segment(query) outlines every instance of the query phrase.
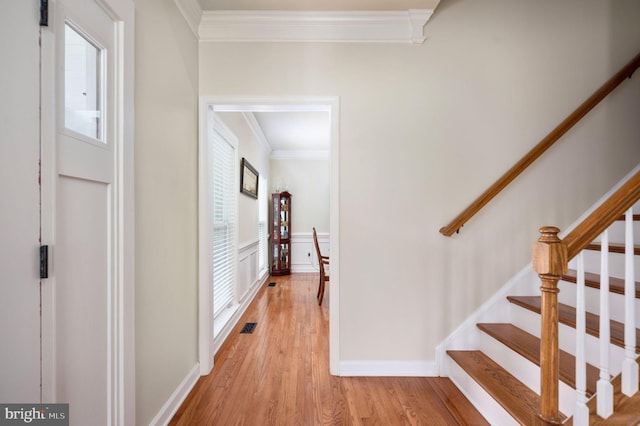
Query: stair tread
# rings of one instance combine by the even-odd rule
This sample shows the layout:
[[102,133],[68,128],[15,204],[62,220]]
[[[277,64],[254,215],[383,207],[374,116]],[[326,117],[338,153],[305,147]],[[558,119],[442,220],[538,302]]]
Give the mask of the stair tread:
[[[609,282],[610,292],[618,294],[624,295],[624,279],[615,277],[609,277]],[[600,275],[598,274],[585,272],[585,286],[598,289],[600,288]],[[573,283],[577,283],[577,270],[570,269],[562,276],[562,280],[568,282]],[[636,294],[636,298],[640,298],[640,282],[635,282]]]
[[[541,296],[508,296],[507,298],[510,302],[529,310],[540,314],[541,310]],[[559,322],[575,328],[576,324],[576,310],[574,307],[560,303],[558,305]],[[617,321],[610,320],[610,331],[611,343],[624,348],[624,324]],[[586,333],[599,338],[599,316],[590,312],[586,312],[585,319],[585,323]],[[636,352],[640,352],[640,329],[636,329]]]
[[480,351],[475,350],[469,351],[457,351],[451,350],[446,353],[462,368],[510,414],[518,422],[525,425],[533,425],[544,424],[537,416],[541,398],[533,391]]
[[[633,221],[640,221],[640,214],[633,214],[632,217],[633,217]],[[620,221],[625,221],[626,218],[624,214],[620,216],[615,220]]]
[[[625,246],[622,244],[609,244],[609,253],[620,253],[625,254]],[[584,248],[587,250],[601,251],[601,243],[591,243]],[[634,245],[634,255],[640,255],[640,245]]]
[[[504,323],[482,323],[477,324],[478,328],[502,343],[522,356],[538,366],[540,365],[540,339],[537,337],[519,328],[512,324]],[[559,376],[562,381],[575,389],[575,357],[564,351],[560,351],[559,356]],[[599,369],[587,363],[587,377],[586,390],[589,397],[596,392],[597,382],[599,378]]]

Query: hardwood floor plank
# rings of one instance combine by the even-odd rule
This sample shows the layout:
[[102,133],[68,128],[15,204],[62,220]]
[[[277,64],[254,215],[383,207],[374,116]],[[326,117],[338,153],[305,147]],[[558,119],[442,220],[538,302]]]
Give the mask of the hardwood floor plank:
[[[329,291],[322,306],[318,306],[316,297],[318,274],[294,274],[289,276],[272,277],[269,281],[277,281],[276,287],[264,286],[216,355],[213,369],[210,375],[200,378],[169,424],[180,425],[302,425],[488,425],[484,419],[448,378],[435,377],[430,378],[408,377],[338,377],[329,374]],[[240,334],[240,329],[247,322],[257,322],[254,334]]]

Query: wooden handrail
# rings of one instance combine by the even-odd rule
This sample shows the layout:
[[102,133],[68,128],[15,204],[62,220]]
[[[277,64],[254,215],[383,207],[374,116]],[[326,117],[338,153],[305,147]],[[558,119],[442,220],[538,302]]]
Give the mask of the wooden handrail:
[[558,281],[568,268],[568,262],[597,237],[625,212],[640,200],[640,172],[637,172],[567,235],[561,241],[557,236],[560,229],[548,226],[540,228],[540,238],[533,246],[533,258],[532,265],[542,281],[541,291],[542,316],[540,358],[541,390],[540,417],[548,423],[559,424],[561,420],[559,415],[558,384],[559,348],[558,343]]
[[447,225],[438,231],[445,236],[451,236],[458,230],[472,217],[526,169],[531,164],[537,159],[600,102],[627,78],[631,76],[640,65],[640,52],[634,58],[587,99],[570,115],[555,128],[528,153],[504,174],[462,212]]

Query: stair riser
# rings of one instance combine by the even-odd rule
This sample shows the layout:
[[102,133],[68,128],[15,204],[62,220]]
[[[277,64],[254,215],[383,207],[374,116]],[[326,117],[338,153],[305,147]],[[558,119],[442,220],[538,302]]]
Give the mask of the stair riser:
[[[611,319],[619,322],[624,322],[625,308],[624,295],[609,292],[609,296],[610,302],[609,306]],[[559,287],[560,291],[558,295],[559,302],[565,304],[575,307],[576,303],[577,286],[574,283],[560,282]],[[585,287],[585,305],[587,311],[599,315],[600,311],[600,290],[589,287]],[[640,299],[635,299],[635,308],[636,324],[640,324]]]
[[[511,322],[516,326],[530,333],[537,337],[540,337],[541,322],[540,315],[516,305],[512,304],[511,311]],[[559,328],[559,343],[560,349],[575,356],[576,340],[576,336],[575,329],[560,323]],[[590,335],[586,335],[586,362],[595,366],[599,366],[599,339]],[[622,361],[624,358],[624,350],[620,347],[616,345],[610,344],[610,374],[616,375],[620,372]]]
[[[536,393],[540,394],[540,371],[539,366],[520,355],[492,337],[482,332],[481,335],[480,350],[496,362],[502,367]],[[568,416],[572,415],[575,404],[575,390],[561,381],[559,384],[559,397],[560,411],[564,414]]]
[[[625,221],[617,221],[609,227],[609,238],[610,244],[614,242],[617,244],[624,244],[625,238]],[[634,240],[635,244],[640,244],[640,226],[636,225],[634,227]],[[598,242],[602,241],[600,235],[595,241]],[[634,211],[636,214],[640,211],[636,208]]]
[[491,425],[518,426],[518,424],[511,415],[453,360],[448,355],[443,358],[443,368],[445,373]]
[[[625,255],[621,253],[609,253],[609,276],[613,277],[624,278],[625,276]],[[600,274],[601,251],[585,250],[584,253],[584,258],[585,272]],[[634,256],[634,265],[635,271],[640,271],[640,256]],[[577,258],[573,258],[569,263],[569,268],[572,269],[577,270]]]

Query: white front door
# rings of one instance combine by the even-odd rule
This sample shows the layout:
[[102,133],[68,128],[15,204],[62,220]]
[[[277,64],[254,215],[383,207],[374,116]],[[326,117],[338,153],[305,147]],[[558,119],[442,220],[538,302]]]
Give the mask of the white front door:
[[50,277],[42,286],[42,370],[43,402],[69,403],[69,414],[72,424],[122,424],[126,418],[124,406],[134,402],[126,401],[127,381],[133,383],[133,369],[125,369],[127,362],[131,363],[132,346],[133,318],[127,312],[133,306],[127,298],[133,295],[133,282],[126,279],[125,255],[132,249],[124,235],[126,223],[132,211],[132,198],[127,196],[126,183],[127,143],[127,128],[124,62],[124,27],[115,10],[109,8],[109,3],[90,0],[50,0],[50,25],[43,33],[43,69],[42,76],[43,110],[43,178],[42,189],[43,241],[50,241]]

